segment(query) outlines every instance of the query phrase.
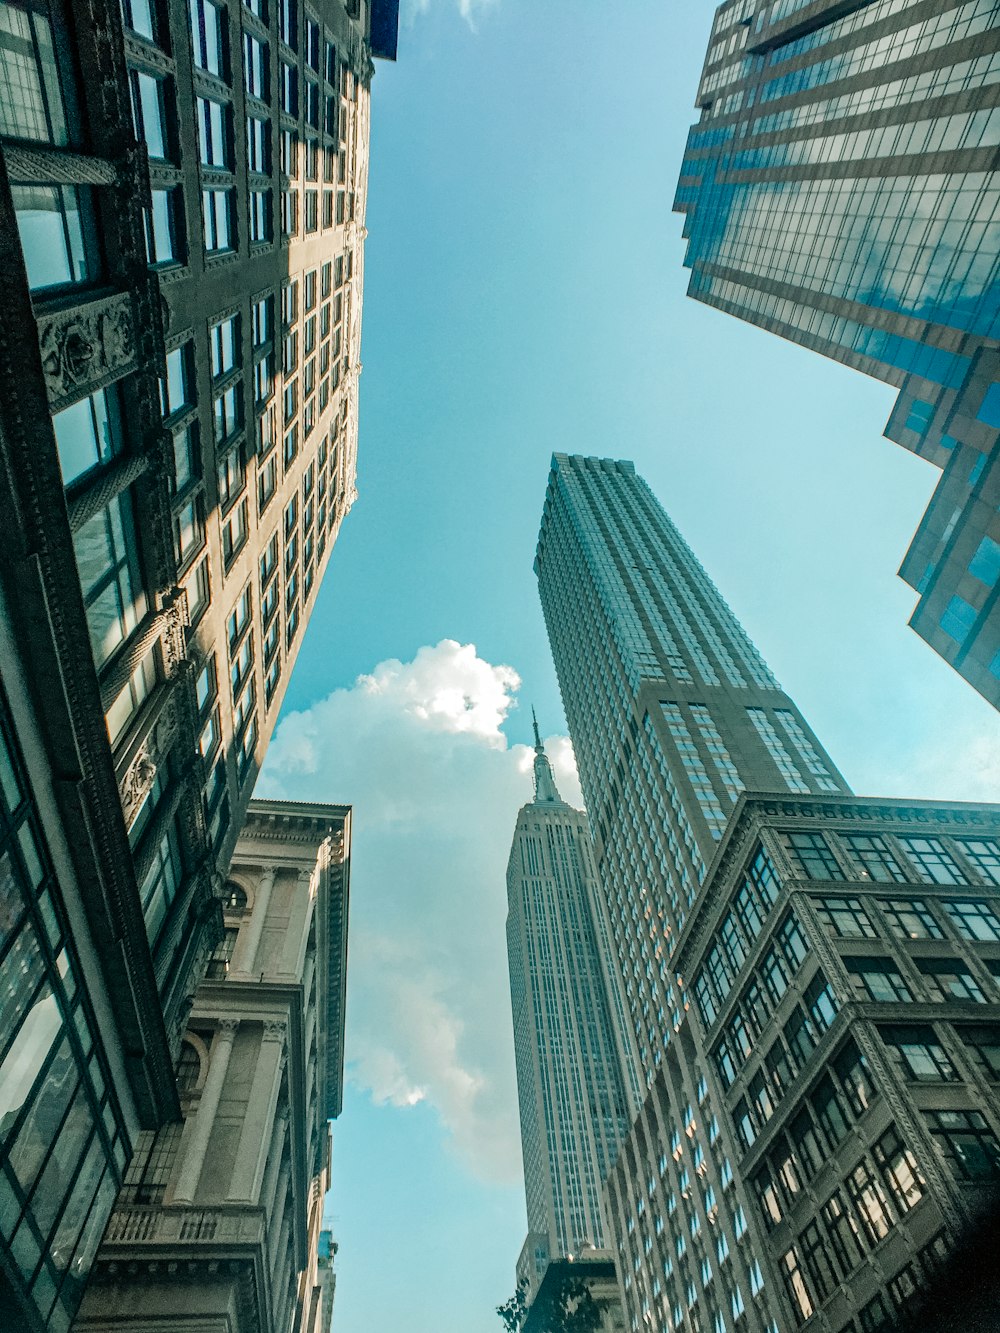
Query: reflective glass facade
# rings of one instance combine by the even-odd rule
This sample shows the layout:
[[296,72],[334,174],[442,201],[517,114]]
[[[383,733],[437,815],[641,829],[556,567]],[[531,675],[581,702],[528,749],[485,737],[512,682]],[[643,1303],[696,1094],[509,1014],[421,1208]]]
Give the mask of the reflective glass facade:
[[[691,295],[895,385],[902,390],[885,433],[942,468],[942,478],[900,573],[922,597],[910,623],[993,703],[1000,705],[1000,626],[994,580],[984,580],[968,568],[982,537],[997,538],[998,434],[987,404],[1000,378],[1000,359],[989,343],[1000,335],[1000,181],[995,170],[1000,136],[1000,9],[993,0],[868,0],[803,4],[734,0],[718,8],[697,101],[703,116],[689,135],[674,207],[684,213]],[[969,608],[959,636],[947,609],[957,593]]]
[[[33,1318],[40,1317],[49,1330],[67,1330],[79,1303],[129,1151],[91,1007],[81,981],[81,971],[5,701],[0,696],[0,1321],[6,1329],[34,1327]],[[20,1304],[19,1293],[31,1300],[28,1312]]]

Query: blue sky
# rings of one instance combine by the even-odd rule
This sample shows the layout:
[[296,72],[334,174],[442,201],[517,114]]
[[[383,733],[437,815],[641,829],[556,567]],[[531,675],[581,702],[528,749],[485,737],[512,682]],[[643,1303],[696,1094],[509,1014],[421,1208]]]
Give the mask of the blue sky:
[[[377,67],[373,105],[357,503],[338,542],[306,636],[259,791],[355,803],[347,1036],[349,1084],[335,1139],[331,1216],[340,1242],[337,1333],[404,1327],[411,1333],[499,1333],[493,1307],[509,1294],[524,1232],[506,979],[504,869],[517,806],[530,797],[530,702],[553,739],[565,730],[531,567],[550,453],[560,450],[633,458],[858,792],[995,800],[1000,782],[1000,718],[905,626],[915,598],[894,575],[935,482],[935,470],[881,437],[892,390],[687,299],[680,218],[669,211],[714,5],[637,0],[618,7],[587,0],[405,0],[398,65]],[[565,794],[578,800],[567,745],[552,739]]]

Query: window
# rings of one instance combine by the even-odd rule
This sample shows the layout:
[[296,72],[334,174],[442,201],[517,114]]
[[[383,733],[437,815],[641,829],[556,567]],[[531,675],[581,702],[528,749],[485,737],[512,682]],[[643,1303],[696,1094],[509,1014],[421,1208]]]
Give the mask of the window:
[[924,1181],[918,1169],[915,1155],[904,1146],[896,1128],[891,1128],[873,1145],[872,1154],[886,1188],[899,1213],[904,1214],[918,1202],[924,1193]]
[[1000,1179],[1000,1144],[982,1114],[976,1111],[925,1111],[924,1116],[928,1128],[957,1178],[976,1181],[995,1180]]
[[872,1243],[876,1243],[887,1235],[892,1224],[892,1220],[884,1190],[864,1158],[849,1174],[846,1181],[847,1192],[864,1229]]
[[227,440],[242,428],[243,420],[242,389],[240,384],[233,384],[214,400],[214,426],[216,443],[221,443]]
[[786,835],[786,842],[789,849],[804,875],[813,880],[836,880],[843,877],[824,837],[820,833],[804,832],[794,832]]
[[986,998],[968,967],[958,959],[952,958],[929,959],[921,957],[915,965],[925,978],[928,990],[934,1000],[949,1001],[970,1001],[985,1004]]
[[1000,886],[1000,844],[991,839],[961,841],[958,845],[965,856],[975,868],[982,879],[989,883]]
[[319,226],[318,199],[317,190],[306,190],[304,194],[304,229],[307,234],[316,232]]
[[802,1324],[812,1316],[814,1308],[810,1294],[804,1278],[797,1249],[794,1246],[780,1257],[779,1266],[789,1299],[799,1321]]
[[122,690],[106,711],[106,721],[110,743],[115,747],[129,726],[156,683],[157,673],[154,658],[154,654],[150,651],[142,660]]
[[279,32],[281,39],[286,45],[294,47],[297,42],[297,0],[279,0]]
[[969,573],[991,588],[995,585],[1000,577],[1000,545],[989,537],[984,535],[968,566]]
[[222,551],[224,565],[228,568],[246,540],[248,532],[248,502],[244,499],[241,503],[235,506],[222,524]]
[[272,454],[262,465],[258,471],[258,513],[263,514],[275,492],[277,483],[277,458]]
[[842,1098],[829,1075],[824,1075],[819,1081],[810,1100],[818,1121],[825,1134],[831,1148],[836,1148],[846,1135],[850,1126],[850,1121]]
[[209,189],[202,192],[205,249],[210,253],[234,248],[234,239],[232,221],[232,192],[224,189]]
[[806,958],[808,951],[804,936],[797,920],[793,914],[789,914],[783,922],[778,934],[778,943],[783,952],[792,974],[796,972]]
[[972,1026],[962,1025],[956,1027],[957,1034],[967,1049],[971,1051],[981,1072],[990,1081],[1000,1081],[1000,1026]]
[[[269,707],[273,699],[279,682],[281,666],[280,656],[275,653],[265,675],[264,685],[265,703]],[[277,633],[274,637],[276,646],[277,640]]]
[[304,30],[303,52],[306,62],[315,72],[320,73],[320,32],[319,25],[313,20],[307,17],[305,21]]
[[177,894],[182,875],[182,863],[174,821],[166,832],[155,845],[150,868],[140,888],[140,893],[147,934],[150,944],[155,945],[164,924],[169,909]]
[[201,470],[197,423],[192,423],[173,431],[173,491],[175,495],[181,495],[193,481],[199,477]]
[[883,1296],[877,1293],[859,1312],[858,1321],[861,1333],[878,1333],[886,1327],[890,1319],[890,1315]]
[[152,42],[157,42],[157,33],[156,14],[152,0],[123,0],[122,11],[126,25],[135,32]]
[[202,546],[204,539],[204,526],[199,498],[195,496],[176,512],[173,519],[175,551],[178,566],[183,569]]
[[222,508],[226,509],[240,493],[244,486],[245,476],[242,460],[239,449],[234,449],[226,452],[219,461],[217,472],[218,480],[219,502]]
[[868,1065],[853,1040],[849,1040],[839,1052],[832,1062],[834,1070],[853,1114],[859,1117],[874,1104],[876,1093],[870,1077]]
[[271,190],[250,190],[249,195],[249,204],[248,219],[249,239],[252,244],[269,243],[272,239]]
[[68,486],[89,473],[96,467],[106,464],[121,450],[120,418],[115,390],[109,389],[99,391],[56,414],[53,418],[53,424],[64,485]]
[[145,598],[141,586],[131,490],[126,490],[114,498],[74,534],[73,540],[87,615],[88,625],[96,665],[99,670],[135,629],[145,610]]
[[224,77],[224,46],[225,10],[208,0],[190,0],[190,12],[194,60],[199,67],[220,77]]
[[1000,941],[1000,922],[989,903],[983,900],[944,900],[942,905],[957,932],[963,939],[986,942]]
[[210,330],[210,335],[213,377],[218,378],[228,373],[239,363],[239,340],[240,320],[237,314],[228,319],[212,326]]
[[855,994],[859,999],[880,1002],[912,1001],[912,996],[898,968],[889,959],[853,957],[845,960]]
[[881,1026],[879,1032],[903,1077],[908,1081],[926,1082],[953,1081],[956,1077],[955,1071],[938,1040],[934,1031],[929,1025]]
[[217,674],[215,657],[213,653],[203,665],[196,679],[196,698],[199,712],[199,716],[204,716],[208,708],[216,696],[217,688]]
[[919,877],[927,882],[946,885],[959,884],[967,882],[953,859],[939,839],[933,838],[901,838],[900,841],[917,868]]
[[974,606],[960,596],[952,596],[940,619],[940,628],[960,645],[964,643],[977,619],[978,611]]
[[298,449],[298,429],[297,425],[293,425],[290,430],[286,432],[284,439],[284,448],[283,452],[284,464],[286,470],[290,467],[297,455]]
[[290,280],[282,285],[281,300],[281,308],[282,324],[287,325],[294,323],[298,317],[298,280]]
[[262,588],[267,584],[277,567],[279,548],[278,533],[275,531],[269,540],[260,559],[260,583]]
[[820,1032],[825,1031],[833,1022],[838,1009],[832,988],[822,971],[818,971],[806,989],[804,996],[805,1003],[813,1020]]
[[243,635],[250,623],[252,604],[252,596],[249,583],[241,593],[227,621],[227,631],[230,657],[232,657]]
[[252,308],[251,330],[252,334],[252,344],[255,349],[265,346],[273,339],[273,298],[268,295],[255,301]]
[[250,115],[247,119],[247,165],[250,172],[261,174],[270,174],[270,123]]
[[857,1266],[865,1249],[858,1222],[838,1189],[821,1207],[820,1214],[829,1240],[831,1252],[843,1275],[847,1275]]
[[146,214],[147,240],[147,251],[149,263],[154,267],[183,261],[185,257],[182,195],[179,187],[168,189],[151,189],[151,208]]
[[294,236],[298,230],[298,192],[294,190],[282,190],[281,195],[281,228],[283,236]]
[[196,567],[187,582],[187,589],[189,600],[191,626],[196,626],[210,605],[211,591],[207,556]]
[[878,835],[848,834],[843,839],[862,868],[862,877],[877,882],[902,882],[905,878],[902,871],[884,839]]
[[878,899],[880,907],[887,917],[893,935],[902,939],[943,939],[943,933],[922,899]]
[[858,898],[841,898],[827,897],[812,899],[814,907],[824,925],[834,934],[843,938],[875,938],[877,933]]
[[813,1220],[804,1229],[799,1238],[800,1253],[804,1266],[812,1281],[812,1285],[820,1301],[826,1300],[838,1282],[824,1239],[817,1220]]
[[297,118],[298,114],[298,72],[295,66],[283,59],[279,63],[280,93],[281,110],[290,117]]
[[247,95],[265,103],[268,99],[268,74],[269,60],[267,44],[261,42],[245,31],[244,36],[244,68],[245,86]]
[[89,194],[85,189],[68,186],[36,184],[13,184],[11,188],[19,234],[29,285],[33,291],[89,281],[98,274],[91,257],[93,249],[85,240],[90,230]]
[[197,99],[197,120],[201,165],[221,169],[231,169],[231,160],[229,122],[230,111],[228,106],[211,99],[201,97]]
[[[142,71],[130,70],[129,74],[133,119],[137,139],[145,144],[151,160],[166,160],[169,156],[166,126],[168,122],[165,103],[165,81]],[[13,12],[8,6],[4,13]]]

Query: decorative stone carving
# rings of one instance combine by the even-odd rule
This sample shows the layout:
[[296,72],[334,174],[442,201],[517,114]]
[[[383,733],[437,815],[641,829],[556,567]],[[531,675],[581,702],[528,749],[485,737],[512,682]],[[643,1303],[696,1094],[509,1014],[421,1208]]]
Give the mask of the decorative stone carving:
[[13,146],[5,149],[5,161],[9,176],[14,181],[27,182],[102,185],[115,185],[118,181],[118,173],[115,164],[104,159],[60,150],[56,151],[43,147],[31,148]]
[[39,320],[39,342],[50,408],[53,412],[134,370],[137,366],[131,300],[128,294],[122,293],[86,305],[73,307]]
[[120,786],[121,800],[126,826],[130,827],[143,802],[155,781],[158,765],[145,745],[140,751],[126,772]]
[[161,643],[166,673],[170,675],[181,666],[186,659],[185,631],[189,621],[187,590],[177,587],[161,597],[161,614],[165,617]]
[[286,1027],[284,1022],[280,1020],[274,1020],[272,1021],[265,1021],[263,1025],[263,1033],[265,1041],[285,1043]]

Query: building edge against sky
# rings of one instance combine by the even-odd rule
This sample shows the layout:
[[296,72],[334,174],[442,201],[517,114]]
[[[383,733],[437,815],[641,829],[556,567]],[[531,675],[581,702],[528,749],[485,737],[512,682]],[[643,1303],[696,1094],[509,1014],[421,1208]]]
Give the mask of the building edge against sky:
[[550,1264],[588,1248],[602,1251],[607,1245],[600,1190],[634,1114],[637,1089],[626,1089],[618,1019],[607,991],[607,941],[598,934],[600,917],[595,918],[597,883],[586,815],[561,799],[535,723],[534,798],[518,814],[507,872],[508,903],[507,938],[528,1230],[516,1277],[532,1301]]
[[728,0],[717,10],[697,97],[702,117],[690,132],[673,207],[684,214],[690,296],[890,383],[901,390],[884,433],[942,470],[939,482],[898,572],[919,595],[910,625],[993,705],[1000,707],[1000,193],[1000,20],[990,0],[857,0]]
[[630,1327],[773,1333],[805,1323],[829,1333],[869,1333],[896,1310],[910,1311],[1000,1174],[1000,916],[1000,807],[856,799],[631,464],[554,455],[536,560],[543,609],[595,841],[602,907],[628,1018],[633,1055],[648,1092],[607,1183],[606,1208]]
[[3,56],[20,71],[0,95],[0,276],[6,317],[0,341],[0,609],[3,838],[12,871],[0,945],[2,1145],[0,1160],[0,1319],[35,1330],[67,1328],[138,1135],[178,1121],[176,1066],[196,990],[223,928],[220,889],[331,547],[354,497],[371,55],[394,55],[397,11],[392,0],[231,5],[67,0],[47,7],[6,4]]

